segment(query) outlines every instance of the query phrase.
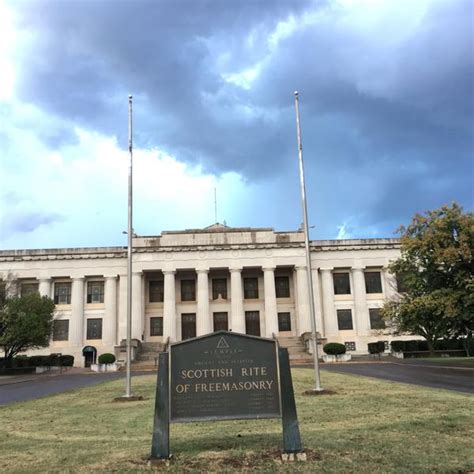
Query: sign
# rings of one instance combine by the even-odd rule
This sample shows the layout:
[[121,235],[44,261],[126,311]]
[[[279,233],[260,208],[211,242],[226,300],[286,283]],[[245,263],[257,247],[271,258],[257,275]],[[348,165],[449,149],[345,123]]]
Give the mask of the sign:
[[214,420],[281,417],[283,425],[283,449],[285,453],[296,453],[302,451],[287,349],[279,348],[276,340],[263,338],[224,331],[219,331],[208,335],[171,344],[169,352],[160,354],[159,362],[151,459],[169,459],[169,423]]
[[251,337],[247,337],[234,333],[219,333],[174,344],[170,348],[170,410],[170,421],[180,422],[214,419],[264,418],[281,417],[280,406],[279,380],[276,341]]

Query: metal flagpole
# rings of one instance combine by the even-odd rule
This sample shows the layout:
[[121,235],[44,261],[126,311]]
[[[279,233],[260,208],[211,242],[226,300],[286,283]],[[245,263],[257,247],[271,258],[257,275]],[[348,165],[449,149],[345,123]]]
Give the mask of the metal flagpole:
[[298,153],[301,194],[303,217],[303,221],[305,241],[305,247],[307,274],[308,291],[310,303],[310,315],[312,334],[313,353],[315,377],[315,386],[314,391],[320,392],[324,390],[321,386],[319,367],[317,341],[317,335],[312,277],[312,273],[310,253],[307,208],[305,183],[301,133],[299,107],[299,95],[297,91],[295,91],[295,106],[297,131]]
[[128,250],[127,273],[127,323],[126,346],[127,350],[126,361],[126,390],[125,397],[131,397],[131,330],[132,288],[132,261],[133,229],[132,219],[133,201],[133,183],[132,176],[133,154],[132,131],[132,95],[129,95],[128,127],[129,129],[129,162],[128,185]]

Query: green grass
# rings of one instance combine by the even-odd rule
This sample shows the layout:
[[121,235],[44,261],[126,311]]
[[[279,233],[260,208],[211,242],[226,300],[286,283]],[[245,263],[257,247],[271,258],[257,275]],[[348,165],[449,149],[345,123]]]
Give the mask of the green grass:
[[[175,456],[172,464],[159,468],[176,472],[257,471],[365,473],[459,473],[474,470],[474,432],[473,397],[457,393],[328,372],[322,372],[323,385],[338,393],[332,395],[311,397],[300,394],[312,385],[312,370],[297,369],[293,371],[302,440],[306,448],[317,454],[318,458],[304,463],[278,464],[276,460],[282,437],[280,420],[258,420],[178,424],[171,427],[171,449]],[[131,472],[153,469],[146,464],[150,449],[156,376],[134,377],[134,391],[146,397],[143,402],[113,403],[112,399],[123,394],[123,381],[117,381],[33,401],[15,404],[0,408],[0,472]]]
[[456,367],[465,367],[474,368],[474,357],[434,357],[432,358],[421,358],[415,359],[416,363],[422,364],[424,362],[428,362],[433,365],[442,365]]

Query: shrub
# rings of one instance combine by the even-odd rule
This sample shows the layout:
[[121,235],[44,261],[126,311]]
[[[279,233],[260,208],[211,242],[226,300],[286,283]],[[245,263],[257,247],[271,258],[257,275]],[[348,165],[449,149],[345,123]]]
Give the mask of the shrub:
[[60,358],[60,365],[64,367],[72,367],[74,363],[74,356],[70,355],[61,355]]
[[99,364],[109,364],[114,363],[116,359],[115,355],[114,355],[110,353],[103,353],[105,354],[101,354],[98,359]]
[[346,348],[344,344],[336,343],[328,343],[323,346],[323,350],[326,354],[331,355],[341,355],[346,353]]
[[39,355],[35,356],[31,356],[29,359],[30,364],[32,367],[45,366],[47,365],[47,360],[48,356],[44,356]]
[[13,362],[12,366],[15,368],[18,368],[29,367],[30,365],[29,357],[25,355],[20,355],[13,358]]
[[370,354],[378,354],[383,353],[385,349],[385,345],[383,341],[376,341],[378,342],[369,343],[368,346],[368,350]]
[[53,366],[60,366],[60,356],[62,355],[55,353],[54,353],[47,356],[45,356],[45,365],[50,367]]

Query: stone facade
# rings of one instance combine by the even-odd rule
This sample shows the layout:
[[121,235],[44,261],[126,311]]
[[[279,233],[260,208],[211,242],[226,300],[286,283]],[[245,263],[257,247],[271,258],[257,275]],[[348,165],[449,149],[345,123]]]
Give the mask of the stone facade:
[[[217,224],[205,229],[163,232],[160,236],[134,238],[132,289],[132,337],[141,341],[154,342],[176,341],[222,329],[271,337],[299,336],[311,330],[303,232],[277,232],[268,228],[231,228]],[[0,279],[17,281],[17,291],[38,291],[55,299],[57,325],[48,351],[74,355],[78,366],[83,364],[83,347],[94,346],[98,354],[112,351],[126,335],[127,271],[127,249],[122,247],[86,248],[0,251]],[[387,331],[379,328],[377,308],[396,293],[396,284],[386,270],[388,263],[399,256],[399,239],[311,241],[312,274],[318,334],[329,342],[344,342],[353,354],[367,353],[367,342],[393,339]]]

